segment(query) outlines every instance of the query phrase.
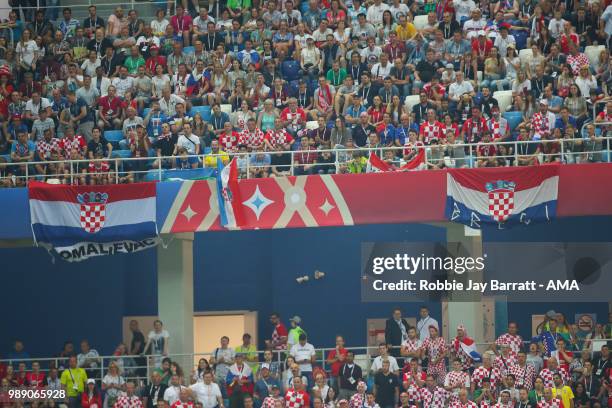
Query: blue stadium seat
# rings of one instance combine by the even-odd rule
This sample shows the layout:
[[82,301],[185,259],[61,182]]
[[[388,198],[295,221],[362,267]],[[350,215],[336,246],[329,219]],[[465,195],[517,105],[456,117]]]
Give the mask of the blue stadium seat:
[[131,157],[131,151],[129,150],[113,150],[112,154],[112,158],[127,158]]
[[509,128],[510,126],[510,131],[513,132],[516,128],[522,121],[522,112],[515,111],[509,111],[511,112],[506,112],[502,115],[508,122]]
[[192,117],[197,113],[199,112],[201,115],[203,120],[207,122],[210,121],[211,115],[211,107],[209,106],[193,106],[190,112],[189,111],[189,116]]
[[212,150],[211,147],[204,147],[203,153],[206,154],[210,154]]
[[0,157],[5,159],[7,163],[8,162],[11,162],[11,158],[10,154],[3,154],[5,155],[0,155]]
[[183,47],[183,52],[187,54],[194,54],[195,52],[195,48],[193,46]]
[[144,119],[147,115],[150,112],[151,108],[144,108],[142,114],[142,118]]
[[119,141],[123,140],[124,138],[123,132],[120,130],[108,130],[104,132],[104,136],[107,141],[111,143],[114,147],[118,146]]
[[281,65],[281,75],[284,79],[284,80],[289,82],[292,81],[300,79],[300,65],[298,61],[292,60],[285,60]]
[[289,89],[288,91],[290,96],[294,97],[298,96],[299,92],[299,80],[294,80],[289,82]]

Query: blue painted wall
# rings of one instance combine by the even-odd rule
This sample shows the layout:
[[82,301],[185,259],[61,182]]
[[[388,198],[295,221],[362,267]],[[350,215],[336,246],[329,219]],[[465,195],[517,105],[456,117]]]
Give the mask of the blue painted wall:
[[111,257],[98,257],[82,263],[68,263],[57,259],[54,264],[49,254],[41,248],[0,249],[1,268],[3,275],[2,294],[0,298],[0,308],[2,315],[0,322],[0,355],[5,356],[15,338],[22,338],[31,356],[51,356],[60,352],[65,340],[72,340],[77,348],[81,339],[88,338],[98,351],[107,355],[112,353],[121,340],[121,324],[123,316],[133,314],[153,315],[157,314],[156,255],[153,249],[130,255],[119,255]]
[[[259,332],[262,340],[272,331],[266,317],[273,311],[280,311],[286,321],[292,314],[300,314],[314,345],[330,345],[336,333],[345,335],[350,346],[366,344],[365,318],[387,318],[394,303],[361,303],[359,280],[349,278],[359,274],[360,242],[368,241],[444,241],[446,236],[443,229],[425,225],[372,225],[357,227],[197,234],[195,242],[194,311],[256,310],[260,313]],[[66,338],[76,342],[85,337],[95,339],[94,345],[101,353],[110,354],[121,339],[121,320],[124,315],[155,315],[157,311],[156,260],[155,250],[126,255],[96,258],[82,263],[70,264],[58,260],[54,265],[45,250],[36,248],[0,249],[1,269],[4,276],[0,301],[3,317],[0,321],[0,356],[9,350],[11,341],[16,337],[23,338],[31,354],[37,356],[57,354]],[[612,228],[612,218],[561,219],[551,224],[519,228],[507,231],[485,230],[484,241],[610,241]],[[574,312],[595,312],[605,320],[608,306],[604,303],[546,304],[509,303],[507,319],[518,321],[525,337],[529,335],[530,315],[553,309],[564,313],[571,319]],[[327,272],[325,279],[299,286],[295,281],[296,276],[311,275],[315,269]],[[416,315],[420,303],[407,303],[402,306],[406,315]],[[437,319],[440,315],[440,304],[430,304],[431,312]]]

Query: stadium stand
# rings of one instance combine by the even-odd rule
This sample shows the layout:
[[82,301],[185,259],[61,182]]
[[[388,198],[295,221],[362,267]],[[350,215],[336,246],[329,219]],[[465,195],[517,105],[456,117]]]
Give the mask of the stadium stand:
[[[219,7],[154,3],[125,12],[120,6],[104,16],[92,5],[86,18],[66,7],[40,3],[41,9],[17,2],[0,26],[0,186],[23,186],[31,179],[78,183],[113,182],[103,170],[114,167],[108,163],[130,157],[128,182],[150,177],[149,170],[193,168],[220,159],[225,163],[235,156],[241,163],[241,178],[338,172],[349,173],[369,171],[366,158],[374,152],[395,169],[416,157],[421,149],[435,143],[444,148],[426,149],[425,169],[461,166],[509,166],[539,163],[586,163],[607,160],[612,127],[612,105],[610,101],[612,10],[609,1],[584,3],[543,1],[537,4],[526,0],[495,2],[463,0],[357,2],[357,8],[350,2],[307,2],[294,2],[289,12],[282,2],[260,4],[221,2]],[[89,161],[87,176],[73,178],[71,160]],[[473,114],[484,116],[485,126],[470,126]],[[154,19],[138,15],[152,7],[160,7]],[[590,122],[596,127],[593,140],[583,138]],[[447,160],[462,150],[471,160]],[[514,158],[501,155],[511,144]],[[321,127],[306,128],[309,121],[320,121]],[[449,129],[455,133],[452,143],[447,140]],[[493,159],[473,160],[484,153]],[[491,134],[483,143],[484,132]]]

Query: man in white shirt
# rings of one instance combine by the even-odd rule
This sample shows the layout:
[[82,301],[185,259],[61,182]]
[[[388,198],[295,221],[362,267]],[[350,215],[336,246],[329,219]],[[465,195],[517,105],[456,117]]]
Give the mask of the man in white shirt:
[[226,377],[230,366],[234,363],[235,355],[234,349],[229,347],[229,339],[227,336],[223,336],[220,340],[220,346],[214,350],[210,359],[210,364],[214,366],[216,382],[222,386],[224,386]]
[[204,374],[202,382],[197,382],[189,387],[195,395],[196,400],[201,403],[203,408],[216,408],[214,407],[224,408],[224,404],[221,391],[218,385],[213,382],[213,376],[211,372],[208,372]]
[[476,9],[476,3],[472,0],[453,0],[453,6],[455,10],[456,16],[456,21],[461,24],[462,20],[468,20],[471,15],[473,10]]
[[451,83],[449,87],[449,99],[454,102],[458,103],[463,95],[467,93],[474,95],[474,89],[472,84],[468,81],[464,81],[464,75],[462,71],[457,71],[455,74],[456,81]]
[[389,361],[390,367],[389,366],[390,371],[397,375],[399,372],[399,366],[395,357],[389,355],[388,350],[388,345],[385,343],[381,343],[379,346],[379,355],[373,361],[371,366],[371,370],[374,375],[378,372],[382,370],[383,361]]
[[162,90],[162,97],[159,101],[161,111],[167,116],[170,117],[174,115],[176,111],[176,105],[180,103],[185,104],[185,100],[180,97],[176,95],[171,93],[169,85]]
[[312,384],[312,364],[314,364],[316,360],[316,353],[313,345],[307,342],[307,337],[305,333],[300,334],[298,344],[293,345],[290,351],[290,355],[293,356],[300,369],[301,374],[307,378],[308,384]]
[[479,31],[484,29],[486,25],[486,20],[482,18],[481,10],[477,8],[472,11],[472,18],[464,23],[463,30],[466,34],[466,38],[471,41],[473,38],[477,38]]
[[163,399],[168,402],[170,406],[175,402],[179,400],[181,391],[187,388],[180,384],[180,380],[178,375],[175,374],[171,376],[170,383],[168,387],[164,393]]
[[423,341],[429,337],[429,326],[435,326],[439,331],[439,326],[437,321],[429,315],[429,311],[428,308],[424,306],[420,308],[420,319],[417,323],[417,331],[419,334],[419,340]]
[[27,101],[25,107],[25,119],[28,120],[33,121],[39,118],[39,114],[40,110],[47,110],[48,113],[51,113],[51,105],[48,99],[42,97],[38,92],[34,91],[32,93],[32,98]]
[[98,360],[99,354],[95,349],[91,349],[88,340],[81,340],[81,352],[77,356],[77,363],[78,367],[86,369],[96,369],[98,366]]
[[380,0],[375,0],[374,4],[369,7],[367,11],[367,21],[376,26],[382,24],[382,18],[384,11],[389,10],[389,6]]
[[115,86],[117,92],[117,96],[123,98],[126,92],[133,90],[134,82],[134,78],[128,75],[128,71],[126,67],[122,66],[119,71],[119,76],[114,78],[111,82],[112,85]]

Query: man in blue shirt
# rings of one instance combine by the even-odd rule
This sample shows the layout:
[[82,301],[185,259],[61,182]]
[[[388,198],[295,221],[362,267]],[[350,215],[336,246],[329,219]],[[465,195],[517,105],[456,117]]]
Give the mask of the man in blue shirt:
[[151,104],[151,109],[147,114],[144,119],[143,124],[146,128],[147,134],[156,139],[162,132],[162,124],[166,122],[168,118],[167,117],[164,112],[161,111],[160,106],[158,101],[153,101]]
[[267,363],[263,363],[260,368],[259,375],[260,373],[260,379],[256,382],[255,386],[254,391],[255,398],[261,402],[266,398],[271,396],[274,397],[278,397],[280,388],[280,384],[278,380],[271,377],[270,374],[270,365]]
[[212,107],[212,114],[209,122],[213,125],[213,130],[214,134],[218,136],[218,135],[224,131],[224,127],[225,123],[230,121],[229,115],[226,113],[221,111],[220,105],[216,102]]
[[391,122],[391,118],[390,114],[386,112],[383,116],[383,122],[385,127],[379,132],[380,143],[385,146],[392,146],[395,144],[396,134],[396,129]]
[[572,125],[575,128],[577,128],[577,124],[576,120],[569,112],[568,108],[564,106],[561,108],[559,117],[555,120],[555,128],[560,128],[563,134],[565,130],[568,125]]
[[[19,364],[24,360],[30,359],[30,355],[24,349],[24,345],[21,340],[17,339],[14,343],[13,350],[7,354],[7,359],[12,360],[12,365],[16,370]],[[28,368],[30,367],[28,362],[26,362],[26,367]]]

